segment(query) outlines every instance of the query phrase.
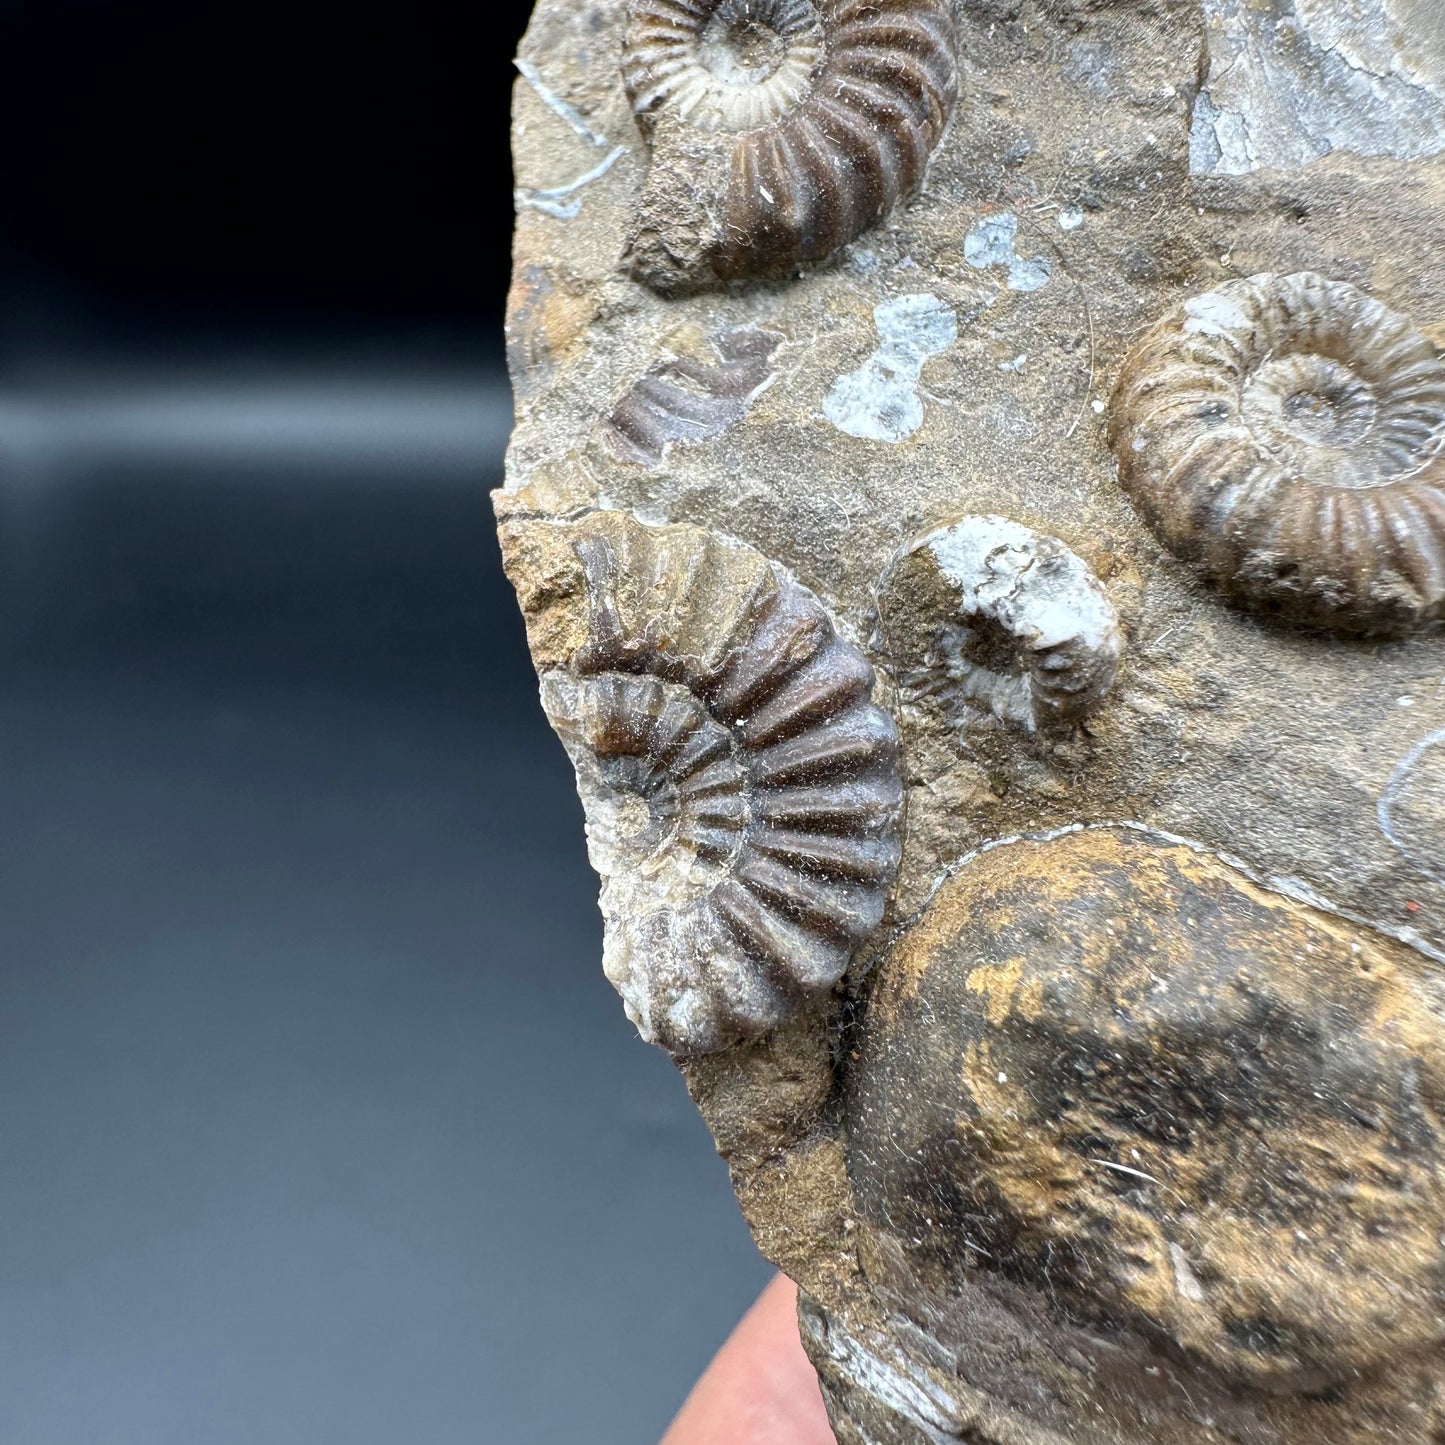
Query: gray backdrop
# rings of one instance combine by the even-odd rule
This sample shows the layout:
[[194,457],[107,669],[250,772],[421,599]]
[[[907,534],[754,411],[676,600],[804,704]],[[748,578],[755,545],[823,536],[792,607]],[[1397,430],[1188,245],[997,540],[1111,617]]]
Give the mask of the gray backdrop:
[[364,7],[347,0],[4,0],[0,5],[0,1074],[0,1445],[652,1445],[703,1363],[765,1279],[708,1138],[669,1063],[637,1040],[600,971],[600,927],[569,768],[542,720],[515,604],[500,574],[486,492],[500,480],[509,404],[500,369],[511,213],[506,110],[527,0]]
[[0,1440],[25,1445],[445,1445],[477,1441],[646,1445],[656,1438],[700,1367],[765,1279],[708,1138],[669,1062],[637,1040],[599,969],[600,927],[569,770],[538,709],[515,606],[500,574],[484,491],[498,479],[508,411],[500,377],[482,367],[358,374],[343,362],[285,376],[190,365],[166,376],[15,375],[0,403],[4,673],[0,710]]

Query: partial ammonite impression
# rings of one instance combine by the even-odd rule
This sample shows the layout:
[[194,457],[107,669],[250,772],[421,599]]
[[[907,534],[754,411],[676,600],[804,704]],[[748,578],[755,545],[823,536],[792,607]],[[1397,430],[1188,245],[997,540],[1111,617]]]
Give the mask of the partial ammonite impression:
[[674,444],[688,445],[714,439],[744,419],[755,400],[775,380],[772,358],[783,338],[775,333],[748,327],[729,330],[712,341],[714,362],[687,356],[673,357],[655,364],[617,401],[607,423],[614,452],[623,459],[648,468],[658,467]]
[[1248,606],[1304,624],[1349,632],[1396,633],[1445,617],[1445,365],[1410,321],[1348,284],[1302,273],[1233,282],[1189,301],[1136,344],[1115,391],[1110,431],[1123,484],[1163,542]]
[[628,256],[634,275],[666,295],[727,281],[785,274],[799,264],[823,259],[884,216],[917,185],[952,111],[957,89],[956,40],[951,0],[632,0],[625,42],[624,79],[640,127],[651,145],[651,166]]
[[901,683],[919,695],[936,697],[956,723],[995,719],[1030,731],[1052,731],[1079,723],[1099,708],[1116,680],[1124,653],[1124,638],[1115,609],[1091,569],[1063,543],[1001,516],[973,515],[929,532],[911,544],[891,563],[880,582],[878,596],[880,635]]
[[856,947],[878,926],[899,859],[898,824],[902,798],[895,724],[871,699],[873,669],[855,648],[838,637],[825,608],[813,594],[749,547],[689,526],[647,527],[620,513],[598,513],[576,523],[522,523],[503,533],[541,672],[543,705],[575,764],[606,925],[604,965],[643,1036],[677,1054],[704,1053],[768,1031],[840,980]]

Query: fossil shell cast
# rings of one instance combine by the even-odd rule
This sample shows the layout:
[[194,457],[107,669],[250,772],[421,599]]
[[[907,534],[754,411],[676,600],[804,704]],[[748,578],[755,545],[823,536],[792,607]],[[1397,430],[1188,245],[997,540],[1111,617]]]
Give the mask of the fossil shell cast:
[[1445,1072],[1445,1041],[1427,961],[1357,926],[1263,890],[1221,861],[1143,829],[1101,828],[1006,844],[981,855],[943,885],[922,917],[881,962],[849,1083],[849,1167],[864,1215],[899,1241],[907,1262],[874,1283],[940,1319],[981,1273],[1003,1273],[1058,1301],[1075,1320],[1125,1324],[1209,1370],[1273,1394],[1316,1391],[1425,1358],[1445,1341]]
[[951,0],[632,0],[624,50],[624,80],[638,123],[651,144],[651,167],[627,258],[636,277],[667,295],[728,281],[785,274],[800,263],[821,260],[880,219],[917,186],[951,113],[957,90],[956,40]]
[[651,468],[661,464],[671,446],[692,444],[715,438],[742,420],[757,397],[773,380],[772,358],[783,339],[779,334],[747,327],[730,330],[713,341],[714,362],[683,356],[658,362],[633,384],[614,407],[607,423],[614,451],[621,459]]
[[858,650],[840,638],[817,597],[749,547],[689,526],[647,527],[620,513],[596,513],[576,523],[525,523],[507,545],[527,549],[525,602],[531,642],[543,670],[543,705],[575,764],[606,926],[604,966],[642,1035],[679,1055],[712,1051],[770,1030],[840,979],[857,945],[877,928],[899,859],[898,826],[902,798],[895,724],[871,699],[873,670]]
[[1222,589],[1253,608],[1304,624],[1351,632],[1398,633],[1445,616],[1445,364],[1409,321],[1347,283],[1304,273],[1233,282],[1189,301],[1135,345],[1115,391],[1110,430],[1123,484],[1162,541],[1180,556],[1197,563]]
[[890,564],[878,587],[880,633],[903,685],[940,698],[957,722],[990,717],[1030,731],[1052,731],[1079,723],[1102,704],[1118,675],[1125,643],[1117,615],[1101,584],[1084,562],[1061,542],[1001,516],[973,515],[929,532],[911,544]]

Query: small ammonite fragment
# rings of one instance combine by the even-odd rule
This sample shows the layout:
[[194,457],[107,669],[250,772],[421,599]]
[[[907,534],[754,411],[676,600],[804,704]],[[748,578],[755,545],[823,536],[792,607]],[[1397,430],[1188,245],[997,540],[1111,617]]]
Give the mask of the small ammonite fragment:
[[1256,276],[1193,298],[1144,336],[1131,352],[1114,393],[1110,432],[1124,486],[1161,540],[1240,602],[1258,611],[1310,626],[1355,633],[1397,634],[1445,617],[1445,364],[1410,321],[1349,284],[1301,273]]
[[622,459],[651,469],[659,465],[673,445],[691,445],[715,438],[743,420],[758,395],[770,385],[775,375],[771,360],[783,338],[776,333],[745,327],[727,331],[713,341],[714,361],[679,355],[655,364],[616,402],[606,427],[614,453]]
[[650,168],[627,258],[635,276],[666,295],[734,280],[785,275],[800,264],[822,260],[883,217],[917,185],[950,117],[957,91],[956,35],[951,0],[631,0],[622,68],[633,110],[652,151]]
[[1001,516],[972,515],[926,533],[903,550],[887,568],[878,587],[879,635],[900,683],[917,694],[937,698],[955,724],[999,721],[1030,731],[1050,732],[1073,727],[1099,708],[1118,677],[1125,641],[1118,617],[1104,589],[1086,563],[1061,542]]
[[898,1245],[877,1284],[929,1322],[947,1319],[980,1275],[1011,1281],[1057,1319],[1119,1336],[1127,1326],[1167,1356],[1272,1396],[1347,1388],[1371,1371],[1410,1370],[1445,1346],[1445,1037],[1430,962],[1403,945],[1257,886],[1222,860],[1143,829],[1106,827],[1005,844],[983,853],[942,884],[928,908],[879,963],[867,1013],[847,1062],[848,1165],[864,1221]]
[[788,574],[745,545],[690,526],[647,527],[618,512],[567,523],[527,522],[503,531],[508,560],[523,600],[546,711],[575,764],[606,926],[604,966],[642,1035],[679,1055],[713,1051],[769,1031],[840,980],[857,946],[877,928],[899,860],[898,826],[902,797],[895,723],[872,699],[873,670],[858,650],[838,636],[822,602]]

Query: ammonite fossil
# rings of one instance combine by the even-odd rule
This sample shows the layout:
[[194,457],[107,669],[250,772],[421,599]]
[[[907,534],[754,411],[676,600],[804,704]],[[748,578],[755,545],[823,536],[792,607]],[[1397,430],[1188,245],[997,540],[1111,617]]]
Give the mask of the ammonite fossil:
[[1348,284],[1301,272],[1233,282],[1189,301],[1135,345],[1115,391],[1110,431],[1124,486],[1163,542],[1244,604],[1298,623],[1349,632],[1398,633],[1445,616],[1445,365],[1410,321]]
[[628,255],[635,276],[667,295],[730,280],[783,275],[802,263],[821,260],[880,219],[917,186],[951,113],[957,89],[956,42],[951,0],[632,0],[625,43],[624,79],[639,124],[651,146],[651,165]]
[[[1443,1036],[1428,963],[1406,947],[1263,889],[1210,855],[1145,829],[1098,828],[1006,844],[983,853],[945,883],[918,922],[883,960],[849,1068],[849,1168],[863,1213],[903,1246],[875,1281],[935,1320],[980,1277],[1003,1268],[1082,1324],[1128,1325],[1159,1345],[1162,1366],[1183,1354],[1212,1373],[1277,1394],[1324,1391],[1373,1369],[1406,1369],[1445,1343],[1445,1161]],[[958,1313],[964,1329],[986,1328],[987,1305]],[[1148,1411],[1148,1383],[1124,1396]]]
[[1001,516],[972,515],[919,537],[892,562],[878,585],[880,635],[901,683],[940,700],[956,722],[993,718],[1029,731],[1049,731],[1079,723],[1101,705],[1117,677],[1124,650],[1123,629],[1103,587],[1086,564],[1063,543]]
[[831,991],[859,943],[878,926],[899,857],[897,831],[902,798],[895,724],[871,699],[873,671],[859,651],[840,637],[817,597],[751,548],[689,526],[649,528],[620,513],[598,513],[573,524],[524,524],[507,545],[529,551],[528,629],[543,666],[543,703],[576,768],[606,925],[604,965],[643,1036],[680,1055],[710,1051],[775,1028],[808,998]]
[[615,453],[623,459],[650,468],[660,464],[673,444],[689,445],[714,438],[744,419],[754,400],[773,380],[772,358],[783,338],[779,334],[753,328],[738,328],[724,333],[712,342],[713,362],[682,355],[655,364],[616,402],[607,424]]

